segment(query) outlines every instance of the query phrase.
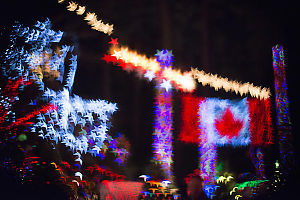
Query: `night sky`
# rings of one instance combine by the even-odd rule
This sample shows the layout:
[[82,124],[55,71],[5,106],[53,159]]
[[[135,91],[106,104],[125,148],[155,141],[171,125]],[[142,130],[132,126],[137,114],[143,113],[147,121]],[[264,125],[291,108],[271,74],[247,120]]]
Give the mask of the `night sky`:
[[[274,94],[274,84],[272,62],[272,47],[276,44],[282,44],[285,50],[289,96],[295,144],[299,144],[297,133],[299,129],[297,113],[299,113],[297,91],[298,84],[297,63],[297,46],[298,36],[297,29],[299,17],[299,7],[287,1],[263,1],[191,0],[182,1],[160,0],[125,0],[88,1],[78,0],[79,5],[85,5],[89,10],[98,14],[98,18],[109,24],[114,24],[114,32],[111,36],[118,39],[119,43],[148,56],[153,56],[157,49],[168,49],[173,50],[175,68],[187,71],[193,67],[231,79],[271,88],[272,94]],[[83,17],[67,10],[64,4],[58,4],[56,0],[42,0],[14,1],[1,2],[1,51],[7,48],[6,35],[13,23],[17,21],[30,26],[34,24],[36,20],[43,21],[47,16],[53,24],[53,29],[64,31],[65,35],[61,43],[73,44],[78,55],[78,65],[73,92],[82,97],[92,99],[103,99],[117,103],[119,110],[113,116],[110,134],[114,135],[118,132],[123,133],[131,144],[131,155],[129,159],[127,169],[116,169],[133,179],[142,174],[152,173],[159,178],[160,173],[150,161],[152,157],[152,148],[154,85],[143,78],[138,77],[135,72],[127,72],[118,67],[106,63],[100,58],[106,53],[109,46],[110,36],[93,30],[83,21]],[[177,177],[177,184],[183,187],[183,178],[197,168],[198,160],[197,145],[183,144],[176,139],[179,132],[180,120],[180,103],[179,99],[180,91],[175,91],[174,100],[175,109],[174,136],[174,151],[175,157],[174,172]],[[225,166],[236,174],[253,170],[250,160],[246,153],[246,148],[220,150],[219,157],[226,158]],[[227,98],[233,99],[239,96],[221,91],[217,92],[208,87],[203,87],[198,84],[197,89],[193,94],[200,96]],[[273,168],[274,160],[278,158],[278,147],[274,145],[266,150],[266,164],[267,170]],[[275,109],[272,115],[275,119]],[[241,162],[235,162],[238,157]],[[274,106],[274,95],[272,101]]]

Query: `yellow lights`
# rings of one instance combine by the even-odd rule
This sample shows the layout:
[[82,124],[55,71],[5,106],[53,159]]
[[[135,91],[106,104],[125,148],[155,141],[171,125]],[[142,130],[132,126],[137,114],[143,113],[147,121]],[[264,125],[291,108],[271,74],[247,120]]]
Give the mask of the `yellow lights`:
[[227,182],[229,182],[232,178],[233,180],[233,177],[229,175],[230,176],[224,177],[226,176],[221,176],[217,179],[217,183],[223,183],[227,184]]
[[160,64],[156,60],[156,58],[147,58],[147,56],[143,55],[140,54],[134,51],[129,50],[127,47],[122,47],[120,48],[111,46],[110,51],[109,51],[111,55],[117,58],[128,64],[132,64],[133,65],[137,67],[135,68],[142,68],[143,71],[151,71],[158,76],[163,79],[166,79],[170,81],[178,88],[184,91],[192,92],[195,88],[196,85],[191,73],[189,72],[185,72],[183,73],[178,70],[175,70],[171,68],[161,68]]
[[235,198],[237,200],[241,197],[243,196],[241,195],[236,195]]
[[101,21],[103,20],[98,20],[97,17],[98,16],[94,13],[89,13],[91,12],[87,13],[85,18],[83,19],[89,22],[86,22],[93,27],[91,28],[93,29],[101,32],[105,32],[103,33],[110,35],[113,31],[113,25],[106,24]]
[[164,68],[162,72],[162,76],[171,81],[175,82],[178,86],[181,89],[185,91],[192,91],[195,89],[195,85],[196,85],[193,78],[191,73],[187,72],[185,72],[183,73],[178,70],[176,70],[169,68]]
[[95,13],[91,13],[89,12],[85,15],[87,16],[83,19],[89,22],[88,23],[90,26],[91,24],[96,22],[97,20],[97,15]]
[[279,164],[278,160],[276,160],[275,165],[276,169],[278,169],[280,164]]
[[69,6],[68,4],[67,9],[70,11],[75,11],[77,8],[78,4],[73,2],[69,2]]
[[229,194],[232,195],[232,193],[236,192],[236,189],[238,189],[238,187],[234,187],[230,192]]
[[138,54],[137,52],[129,50],[128,48],[124,47],[120,48],[112,47],[110,50],[110,54],[118,59],[120,59],[127,63],[131,64],[135,66],[139,66],[145,70],[150,70],[154,72],[154,73],[158,73],[160,70],[160,66],[158,62],[157,62],[155,58],[148,58],[144,55]]
[[242,84],[236,81],[231,81],[226,78],[219,77],[218,75],[208,74],[203,71],[200,71],[196,69],[192,68],[191,72],[194,78],[198,80],[198,82],[202,84],[203,86],[208,85],[213,88],[217,91],[222,88],[227,92],[231,91],[241,95],[249,94],[253,97],[261,99],[268,99],[270,96],[270,89],[268,88],[263,88],[255,86],[251,83],[244,83]]
[[77,15],[81,15],[84,14],[86,8],[84,7],[86,6],[78,6],[77,12],[76,10]]
[[[85,18],[83,19],[89,22],[87,22],[91,27],[91,28],[100,32],[102,32],[109,35],[112,34],[113,30],[113,25],[106,24],[101,21],[103,20],[99,20],[98,21],[97,16],[95,13],[87,12]],[[82,15],[85,13],[86,9],[86,7],[85,6],[81,6],[76,3],[72,1],[71,1],[67,7],[67,10],[74,12],[76,11],[77,16],[78,15]],[[58,3],[62,3],[65,1],[63,0],[58,0]]]

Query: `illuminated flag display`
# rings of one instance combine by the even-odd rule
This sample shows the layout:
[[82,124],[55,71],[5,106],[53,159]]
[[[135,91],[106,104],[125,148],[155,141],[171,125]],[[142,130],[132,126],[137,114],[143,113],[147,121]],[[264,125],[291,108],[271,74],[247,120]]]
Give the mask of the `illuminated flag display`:
[[[246,98],[237,100],[233,100],[213,98],[204,98],[184,95],[182,98],[182,120],[181,131],[179,137],[181,141],[189,143],[199,143],[199,133],[206,134],[208,144],[209,143],[215,144],[218,146],[228,145],[239,146],[245,146],[250,144],[255,145],[263,145],[272,143],[271,131],[272,132],[271,126],[270,105],[269,99],[263,100],[252,98]],[[198,111],[198,115],[195,111],[196,108]],[[198,134],[194,133],[198,130]]]

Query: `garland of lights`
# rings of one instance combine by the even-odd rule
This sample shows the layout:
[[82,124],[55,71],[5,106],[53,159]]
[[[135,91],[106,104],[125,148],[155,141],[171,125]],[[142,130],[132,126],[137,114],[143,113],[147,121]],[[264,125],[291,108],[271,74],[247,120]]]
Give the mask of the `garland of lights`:
[[203,71],[199,71],[198,69],[191,68],[191,73],[195,79],[197,79],[199,83],[201,83],[203,86],[208,85],[213,88],[217,91],[221,88],[222,88],[227,92],[231,91],[241,95],[242,96],[246,94],[250,94],[253,97],[261,99],[267,99],[271,96],[270,91],[271,90],[267,88],[263,88],[255,86],[251,83],[244,83],[242,84],[236,81],[231,81],[226,78],[219,77],[218,75],[208,74]]
[[[106,24],[101,21],[103,20],[99,20],[98,21],[97,16],[94,12],[88,12],[85,17],[84,20],[86,20],[88,25],[90,25],[92,28],[93,29],[106,34],[111,35],[113,31],[113,25]],[[85,6],[81,6],[76,3],[72,1],[67,5],[67,10],[71,11],[72,12],[76,12],[77,15],[82,15],[85,13],[86,9],[86,7]],[[62,3],[65,1],[63,0],[58,0],[58,3]]]
[[281,160],[281,164],[283,171],[286,175],[291,173],[295,162],[293,158],[294,152],[292,142],[291,123],[289,109],[289,102],[287,92],[288,87],[287,87],[285,66],[284,51],[282,46],[277,45],[272,48],[273,54],[273,64],[275,81],[275,102],[277,113],[277,123],[279,138],[279,144]]
[[[190,72],[185,72],[183,73],[178,70],[166,67],[162,72],[158,73],[174,84],[176,88],[180,89],[186,92],[193,92],[196,86],[193,78],[198,80],[198,82],[205,86],[206,84],[212,87],[217,91],[222,87],[226,92],[231,91],[242,96],[248,93],[253,97],[263,99],[267,99],[271,96],[270,89],[255,86],[251,83],[246,83],[242,84],[235,81],[231,81],[226,78],[218,77],[218,75],[207,74],[203,71],[201,71],[192,68]],[[128,48],[116,48],[115,45],[110,50],[110,55],[105,55],[103,59],[107,62],[118,62],[120,66],[124,69],[135,69],[142,74],[151,81],[156,75],[160,69],[158,62],[153,58],[148,59],[145,55],[138,54],[138,52],[129,51]],[[104,24],[101,20],[98,21],[96,13],[87,13],[84,19],[88,21],[88,24],[92,26],[92,30],[93,29],[103,32],[109,35],[113,32],[113,25]],[[86,6],[80,6],[74,2],[69,2],[67,9],[70,11],[75,11],[79,15],[85,14]],[[58,0],[58,3],[63,3],[65,0]],[[111,57],[112,56],[116,57],[116,59]],[[164,58],[168,58],[165,55]]]
[[125,70],[134,70],[150,80],[151,81],[154,77],[159,83],[163,79],[170,81],[175,88],[188,92],[192,92],[195,88],[196,84],[190,73],[186,72],[183,73],[178,70],[173,70],[170,64],[166,65],[165,61],[162,62],[162,65],[160,65],[160,59],[164,59],[169,58],[172,53],[170,53],[166,50],[158,51],[157,58],[147,58],[147,56],[139,54],[136,52],[130,50],[126,47],[116,47],[114,44],[109,51],[109,55],[105,55],[102,59],[107,62],[112,62],[113,64],[118,63],[118,66],[120,66]]

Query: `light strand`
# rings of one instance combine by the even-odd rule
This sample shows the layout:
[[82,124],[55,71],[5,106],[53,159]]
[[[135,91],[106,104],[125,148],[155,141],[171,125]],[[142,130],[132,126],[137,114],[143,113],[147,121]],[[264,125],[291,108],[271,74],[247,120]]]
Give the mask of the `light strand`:
[[271,96],[270,89],[268,88],[263,88],[255,86],[251,83],[240,83],[236,81],[232,81],[227,78],[219,77],[218,75],[214,75],[209,73],[205,73],[204,71],[199,71],[198,69],[192,68],[191,71],[192,74],[195,79],[204,86],[207,85],[214,88],[217,91],[222,88],[223,89],[227,92],[231,91],[241,95],[242,96],[248,94],[249,94],[253,97],[261,99],[267,99]]
[[[74,1],[68,2],[67,9],[67,10],[72,12],[76,12],[77,15],[83,15],[85,12],[86,14],[84,20],[86,20],[88,25],[90,25],[92,29],[102,32],[106,34],[111,35],[114,29],[113,30],[113,25],[107,24],[101,21],[103,20],[98,20],[97,15],[93,12],[88,12],[86,13],[86,6],[81,6],[75,2]],[[59,0],[58,3],[63,3],[63,1]]]
[[172,67],[160,66],[160,63],[154,57],[150,58],[144,55],[138,53],[134,51],[130,50],[126,47],[118,47],[112,46],[109,51],[109,55],[105,55],[103,59],[107,62],[111,62],[116,63],[124,69],[128,69],[138,71],[136,72],[143,74],[146,78],[147,74],[152,73],[154,78],[160,82],[163,79],[170,81],[172,85],[176,88],[186,92],[191,92],[195,90],[196,85],[191,73],[187,72],[182,72],[179,70],[172,69]]

